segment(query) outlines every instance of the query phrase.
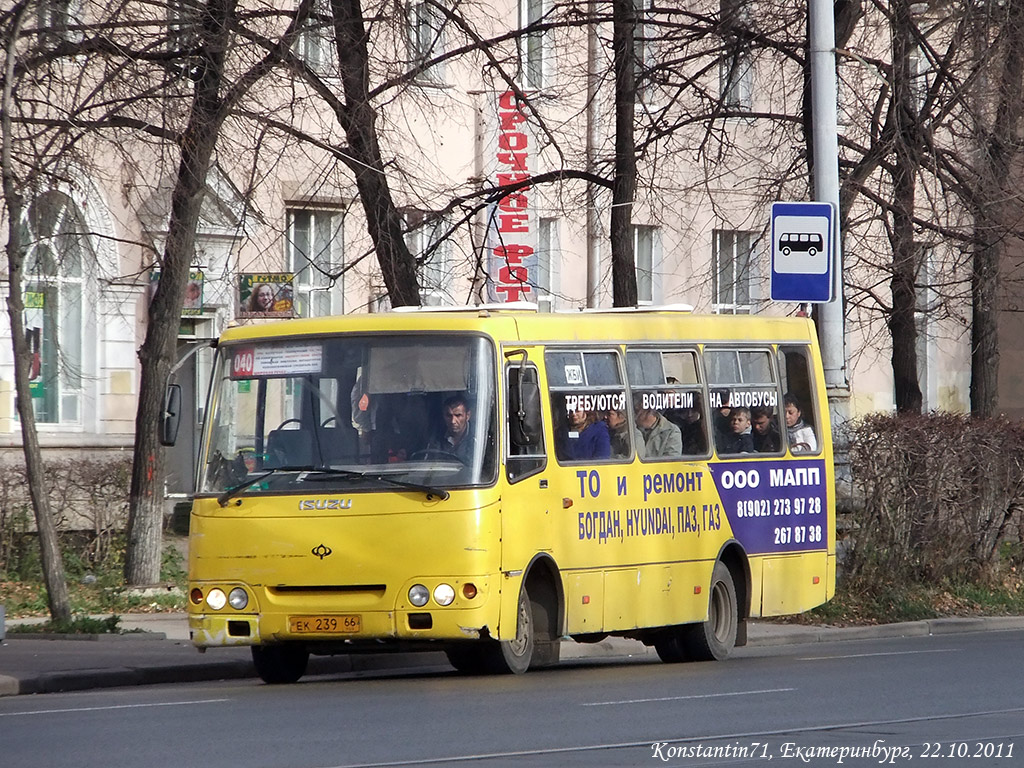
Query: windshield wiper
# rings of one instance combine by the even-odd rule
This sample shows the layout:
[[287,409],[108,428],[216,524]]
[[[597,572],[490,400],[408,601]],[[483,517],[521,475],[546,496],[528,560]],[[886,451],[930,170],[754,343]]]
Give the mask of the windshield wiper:
[[280,468],[274,468],[249,479],[237,485],[227,489],[224,493],[217,497],[218,504],[223,508],[235,496],[253,485],[280,471]]
[[311,476],[307,475],[305,480],[316,481],[327,480],[338,477],[373,480],[386,483],[394,486],[422,492],[428,495],[428,501],[431,496],[437,496],[441,501],[446,500],[451,496],[447,490],[428,485],[401,481],[380,473],[373,473],[342,469],[336,469],[328,467],[322,467],[311,470],[317,474]]

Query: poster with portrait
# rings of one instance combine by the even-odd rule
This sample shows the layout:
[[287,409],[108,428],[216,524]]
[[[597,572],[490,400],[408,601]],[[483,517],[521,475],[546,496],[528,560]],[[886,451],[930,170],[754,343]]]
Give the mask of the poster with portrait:
[[239,275],[239,305],[238,318],[293,318],[293,273],[244,273]]
[[189,276],[189,281],[186,287],[186,292],[183,307],[182,314],[186,316],[191,315],[198,315],[202,313],[204,282],[204,273],[199,270],[191,270]]
[[29,377],[29,385],[32,398],[43,397],[45,393],[45,385],[42,375],[42,362],[45,314],[45,294],[41,292],[35,292],[29,291],[24,294],[24,322],[26,339],[31,357]]
[[[204,273],[200,270],[191,270],[189,276],[182,308],[182,316],[189,316],[199,315],[202,313],[204,293]],[[155,295],[160,276],[160,270],[155,269],[150,272],[150,282],[148,292],[148,298],[151,303]]]

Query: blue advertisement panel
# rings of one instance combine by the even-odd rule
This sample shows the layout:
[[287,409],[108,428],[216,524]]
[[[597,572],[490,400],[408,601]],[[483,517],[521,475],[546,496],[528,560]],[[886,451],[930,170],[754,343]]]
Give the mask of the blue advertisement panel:
[[825,550],[828,544],[826,475],[824,461],[819,459],[802,460],[756,461],[734,461],[708,464],[711,474],[734,534],[750,555]]

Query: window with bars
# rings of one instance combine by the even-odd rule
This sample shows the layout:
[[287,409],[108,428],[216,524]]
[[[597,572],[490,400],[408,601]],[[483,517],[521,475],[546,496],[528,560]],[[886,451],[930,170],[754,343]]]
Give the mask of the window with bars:
[[295,314],[302,317],[319,317],[343,312],[343,284],[340,274],[340,267],[343,261],[342,213],[333,210],[313,209],[289,209],[287,213],[288,228],[286,261],[288,269],[294,274],[293,282]]
[[753,310],[752,287],[752,253],[754,233],[735,230],[714,230],[713,235],[712,274],[712,301],[714,311],[719,313],[748,314]]

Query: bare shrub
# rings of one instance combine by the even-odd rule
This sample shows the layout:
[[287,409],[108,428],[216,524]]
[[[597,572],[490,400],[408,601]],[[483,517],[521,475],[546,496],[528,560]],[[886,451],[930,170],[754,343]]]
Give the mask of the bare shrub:
[[[123,541],[118,538],[123,531],[127,518],[131,457],[127,454],[101,454],[91,457],[76,454],[49,459],[47,463],[47,490],[65,555],[85,563],[100,566],[110,558],[123,558]],[[27,491],[23,464],[8,460],[0,470],[0,572],[18,573],[24,571],[24,561],[37,546],[35,539],[35,527]]]
[[936,413],[926,416],[871,415],[851,423],[850,459],[855,498],[853,543],[845,564],[849,576],[883,584],[896,580],[934,582],[943,578],[958,580],[983,580],[994,577],[1000,565],[1000,554],[1006,542],[1020,542],[1024,492],[1024,427],[1001,419],[973,419],[965,415]]

